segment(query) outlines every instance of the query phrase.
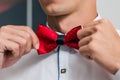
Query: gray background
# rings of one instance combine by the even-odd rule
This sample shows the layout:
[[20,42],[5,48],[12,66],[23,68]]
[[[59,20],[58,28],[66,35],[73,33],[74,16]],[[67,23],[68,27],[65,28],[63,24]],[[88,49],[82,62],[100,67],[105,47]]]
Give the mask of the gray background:
[[119,10],[120,6],[120,0],[97,0],[97,4],[98,12],[102,17],[107,18],[111,21],[116,28],[120,29],[120,8]]

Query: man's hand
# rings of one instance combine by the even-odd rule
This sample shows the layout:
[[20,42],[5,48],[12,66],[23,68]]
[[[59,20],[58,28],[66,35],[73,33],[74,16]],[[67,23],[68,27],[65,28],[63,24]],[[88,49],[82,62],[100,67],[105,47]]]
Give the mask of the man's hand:
[[23,26],[19,26],[7,25],[9,26],[4,26],[0,28],[0,68],[2,68],[7,67],[12,65],[17,61],[24,55],[28,53],[29,53],[32,48],[38,49],[39,45],[39,41],[37,37],[33,31],[28,27]]
[[120,38],[110,21],[109,21],[106,19],[101,19],[83,27],[83,30],[78,31],[77,35],[80,40],[79,43],[79,48],[80,46],[79,50],[82,55],[88,58],[92,59],[107,70],[113,74],[116,73],[117,70],[120,69]]

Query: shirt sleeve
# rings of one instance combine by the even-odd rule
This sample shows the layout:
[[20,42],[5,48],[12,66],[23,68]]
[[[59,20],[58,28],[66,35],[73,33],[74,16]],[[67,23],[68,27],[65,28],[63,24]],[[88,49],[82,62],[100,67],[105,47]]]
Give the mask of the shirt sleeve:
[[120,70],[118,70],[116,74],[112,76],[112,80],[120,80]]

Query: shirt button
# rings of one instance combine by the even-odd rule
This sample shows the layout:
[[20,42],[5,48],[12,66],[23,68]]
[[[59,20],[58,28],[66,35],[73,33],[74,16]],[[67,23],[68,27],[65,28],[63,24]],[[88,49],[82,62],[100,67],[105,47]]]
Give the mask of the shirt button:
[[61,73],[63,74],[66,73],[66,69],[61,69]]

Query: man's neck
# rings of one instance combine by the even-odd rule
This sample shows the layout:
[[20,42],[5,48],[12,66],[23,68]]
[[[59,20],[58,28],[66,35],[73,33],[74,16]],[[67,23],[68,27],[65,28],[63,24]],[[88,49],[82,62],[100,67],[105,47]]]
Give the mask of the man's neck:
[[47,20],[48,18],[48,24],[53,30],[58,31],[64,33],[68,32],[70,30],[75,27],[80,25],[84,25],[89,23],[93,21],[97,16],[96,5],[95,5],[91,4],[93,5],[88,5],[80,10],[77,11],[73,13],[65,15],[59,16],[48,16]]

